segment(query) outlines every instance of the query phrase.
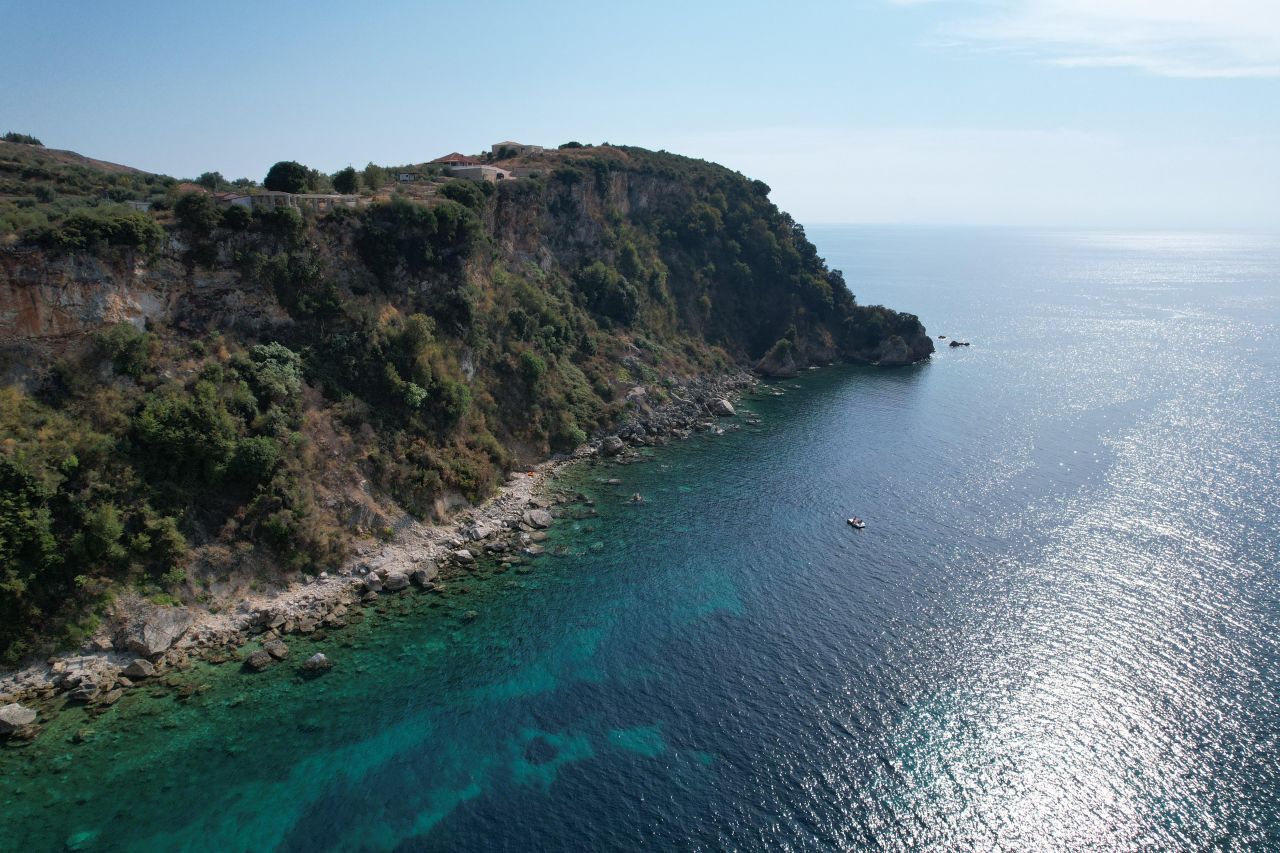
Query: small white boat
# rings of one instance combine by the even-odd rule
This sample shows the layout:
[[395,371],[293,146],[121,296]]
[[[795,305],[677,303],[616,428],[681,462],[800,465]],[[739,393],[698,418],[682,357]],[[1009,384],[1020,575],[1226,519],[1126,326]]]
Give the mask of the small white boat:
[[852,517],[847,520],[847,523],[852,527],[856,529],[864,529],[866,525],[859,517]]

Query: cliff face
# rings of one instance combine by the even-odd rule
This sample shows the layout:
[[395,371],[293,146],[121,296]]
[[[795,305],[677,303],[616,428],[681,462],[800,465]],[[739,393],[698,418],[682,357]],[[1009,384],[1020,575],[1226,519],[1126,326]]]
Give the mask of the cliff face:
[[7,440],[0,450],[0,564],[0,653],[12,659],[31,649],[36,636],[78,637],[85,613],[119,584],[188,600],[254,578],[280,579],[335,566],[355,536],[389,532],[405,514],[433,518],[489,493],[505,472],[609,431],[644,404],[660,404],[683,378],[753,366],[766,375],[789,375],[806,366],[841,359],[892,366],[926,358],[933,346],[915,316],[857,303],[839,273],[827,269],[800,227],[767,200],[768,188],[713,164],[627,147],[545,154],[524,164],[541,174],[493,186],[443,179],[407,198],[313,218],[285,209],[235,220],[201,197],[176,197],[173,217],[98,209],[67,216],[20,240],[0,240],[0,425]]

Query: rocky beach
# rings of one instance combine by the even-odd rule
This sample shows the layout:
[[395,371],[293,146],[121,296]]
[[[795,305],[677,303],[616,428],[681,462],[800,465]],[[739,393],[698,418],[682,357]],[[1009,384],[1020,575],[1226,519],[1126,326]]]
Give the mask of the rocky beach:
[[[181,692],[191,685],[168,683],[167,675],[189,669],[195,661],[242,666],[247,675],[288,660],[286,638],[292,635],[314,636],[341,626],[380,597],[408,593],[440,594],[449,582],[464,579],[481,560],[512,568],[542,553],[547,527],[584,496],[556,488],[553,476],[565,466],[604,458],[624,463],[640,447],[658,445],[699,432],[723,432],[716,420],[737,414],[732,401],[759,382],[751,373],[742,372],[671,382],[662,387],[635,386],[627,396],[627,412],[615,431],[590,441],[570,455],[550,459],[524,470],[512,471],[499,492],[483,504],[458,512],[447,524],[431,525],[404,516],[390,541],[362,543],[339,571],[292,582],[287,587],[209,606],[172,607],[139,600],[120,603],[109,622],[81,648],[0,676],[0,736],[18,744],[37,738],[43,724],[69,703],[102,710],[117,702],[128,688],[161,683]],[[320,652],[297,664],[302,673],[316,676],[333,668],[333,661]]]

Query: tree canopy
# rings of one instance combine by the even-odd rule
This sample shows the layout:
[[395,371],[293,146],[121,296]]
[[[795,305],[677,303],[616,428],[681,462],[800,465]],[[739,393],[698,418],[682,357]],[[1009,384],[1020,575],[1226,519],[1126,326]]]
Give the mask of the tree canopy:
[[311,185],[311,169],[295,161],[281,161],[276,163],[270,168],[263,182],[265,188],[272,191],[295,193],[307,192]]

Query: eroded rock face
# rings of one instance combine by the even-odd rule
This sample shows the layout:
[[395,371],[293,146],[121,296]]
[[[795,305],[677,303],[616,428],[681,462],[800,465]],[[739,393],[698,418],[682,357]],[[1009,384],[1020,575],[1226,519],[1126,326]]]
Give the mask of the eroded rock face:
[[37,712],[18,703],[12,703],[0,707],[0,735],[7,735],[15,733],[34,724],[37,718]]
[[156,607],[138,615],[126,630],[125,645],[130,650],[147,657],[154,657],[169,649],[191,625],[193,620],[192,614],[184,608]]
[[898,335],[892,335],[881,341],[874,355],[874,360],[882,366],[898,366],[910,364],[923,360],[935,351],[932,339],[923,333],[912,336],[910,340]]
[[797,362],[792,349],[788,348],[784,351],[772,350],[757,362],[754,368],[756,372],[764,376],[775,378],[789,378],[797,376],[800,370],[800,366]]

